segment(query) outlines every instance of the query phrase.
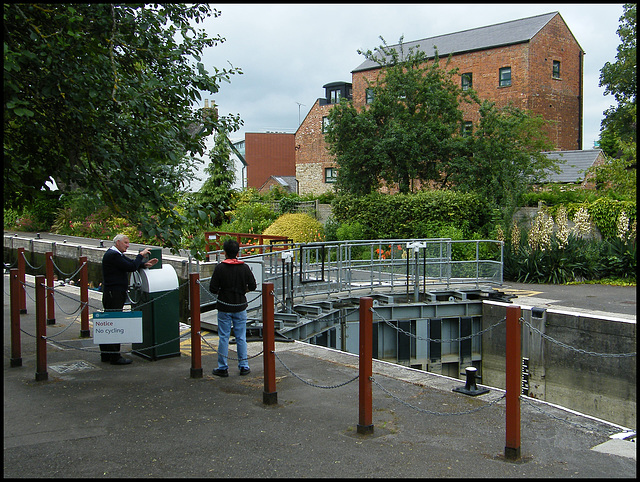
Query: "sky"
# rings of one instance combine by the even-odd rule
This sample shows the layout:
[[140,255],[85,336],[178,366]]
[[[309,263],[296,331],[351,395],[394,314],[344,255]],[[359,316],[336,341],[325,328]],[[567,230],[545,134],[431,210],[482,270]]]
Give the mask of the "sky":
[[381,45],[380,35],[390,45],[397,44],[402,36],[406,42],[558,11],[585,53],[584,62],[584,92],[583,149],[590,149],[599,136],[603,111],[615,103],[612,95],[604,96],[604,88],[599,87],[600,70],[607,61],[614,62],[620,40],[617,31],[624,4],[515,4],[209,4],[222,14],[197,25],[211,37],[219,35],[226,41],[205,51],[202,60],[208,71],[234,66],[242,69],[243,75],[233,75],[230,83],[223,82],[219,92],[208,98],[217,104],[220,115],[239,114],[244,123],[240,130],[230,134],[232,141],[243,140],[246,133],[281,132],[294,133],[317,99],[324,96],[323,84],[338,81],[351,82],[351,72],[365,60],[358,50],[372,50]]

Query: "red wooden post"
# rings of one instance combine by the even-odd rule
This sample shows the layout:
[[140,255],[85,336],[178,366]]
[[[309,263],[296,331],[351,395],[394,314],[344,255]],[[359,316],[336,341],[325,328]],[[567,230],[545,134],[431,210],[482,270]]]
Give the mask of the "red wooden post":
[[371,434],[374,430],[374,426],[372,420],[372,383],[371,379],[372,373],[372,327],[373,315],[372,311],[373,303],[373,299],[369,297],[361,297],[359,305],[359,422],[357,426],[357,433],[364,434]]
[[81,265],[80,274],[80,296],[82,305],[83,305],[81,313],[81,326],[80,337],[85,338],[90,337],[89,322],[88,288],[88,264],[86,256],[82,256],[78,259]]
[[201,363],[201,341],[200,296],[199,273],[190,273],[189,278],[190,308],[191,328],[191,361],[190,378],[203,378],[203,369]]
[[26,268],[25,249],[22,247],[17,249],[18,280],[21,282],[21,288],[19,296],[19,308],[21,314],[27,314],[26,303],[26,288],[25,284],[26,280]]
[[275,332],[274,309],[274,283],[262,283],[262,306],[263,320],[262,324],[263,338],[263,358],[264,380],[263,403],[267,405],[277,404],[276,378],[275,365]]
[[45,278],[42,274],[35,277],[36,311],[36,337],[37,367],[35,377],[36,381],[45,381],[48,379],[47,364],[46,341],[46,298]]
[[54,282],[53,278],[54,274],[53,258],[53,252],[46,252],[45,256],[46,262],[46,284],[48,289],[46,291],[47,317],[47,324],[50,325],[55,324],[55,317],[54,294]]
[[520,443],[521,433],[520,404],[521,382],[521,328],[520,324],[521,310],[520,306],[508,306],[506,310],[506,433],[505,458],[512,460],[519,460],[521,450]]
[[19,302],[20,292],[24,292],[20,284],[18,277],[18,268],[14,268],[10,270],[10,296],[11,330],[11,352],[10,367],[18,367],[22,366],[21,349],[20,320],[20,311]]

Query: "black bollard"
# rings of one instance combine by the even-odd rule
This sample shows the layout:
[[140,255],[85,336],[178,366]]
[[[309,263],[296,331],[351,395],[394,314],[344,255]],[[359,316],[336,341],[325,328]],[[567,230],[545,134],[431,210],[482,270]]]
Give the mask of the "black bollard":
[[457,387],[451,390],[453,391],[458,392],[468,395],[475,396],[487,393],[491,390],[488,389],[478,389],[476,382],[476,379],[482,378],[477,375],[477,369],[474,367],[465,367],[466,382],[464,387]]

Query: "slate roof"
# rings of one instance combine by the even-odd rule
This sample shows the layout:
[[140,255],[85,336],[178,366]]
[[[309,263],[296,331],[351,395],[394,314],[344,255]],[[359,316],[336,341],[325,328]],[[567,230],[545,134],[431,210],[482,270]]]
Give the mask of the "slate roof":
[[562,183],[574,183],[584,181],[586,170],[594,164],[603,151],[599,149],[594,149],[590,150],[558,151],[543,152],[549,159],[559,160],[558,166],[562,169],[559,174],[551,171],[546,171],[548,176],[545,182]]
[[[435,57],[434,44],[437,48],[439,57],[445,57],[449,55],[527,42],[533,38],[552,18],[559,15],[558,11],[545,14],[501,23],[423,39],[409,42],[403,42],[405,53],[413,47],[426,53],[428,57]],[[378,64],[370,60],[366,60],[352,72],[355,72],[378,68]],[[376,55],[383,55],[376,49]],[[389,47],[397,47],[398,44]]]

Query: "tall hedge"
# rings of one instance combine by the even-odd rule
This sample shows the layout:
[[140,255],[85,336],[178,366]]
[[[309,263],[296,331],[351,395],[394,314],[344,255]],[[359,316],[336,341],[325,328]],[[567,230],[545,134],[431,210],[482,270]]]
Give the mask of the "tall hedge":
[[332,212],[336,220],[342,223],[352,223],[359,222],[364,228],[365,234],[371,239],[426,237],[433,237],[442,226],[452,225],[458,227],[468,236],[474,233],[483,233],[491,219],[491,209],[487,202],[475,194],[450,191],[426,191],[412,194],[385,194],[375,193],[360,197],[349,195],[337,196],[332,203]]

